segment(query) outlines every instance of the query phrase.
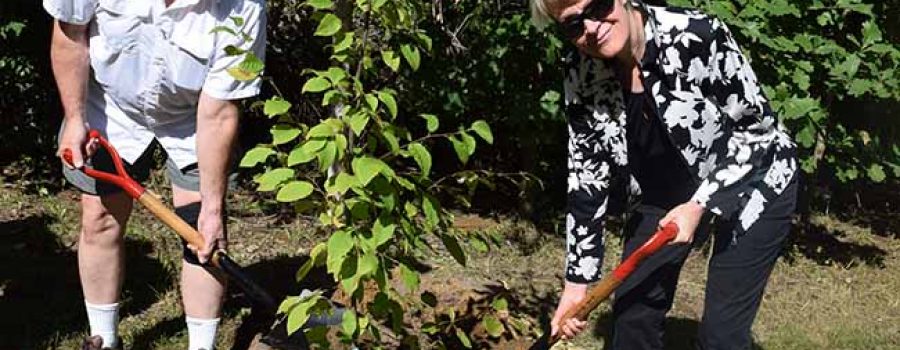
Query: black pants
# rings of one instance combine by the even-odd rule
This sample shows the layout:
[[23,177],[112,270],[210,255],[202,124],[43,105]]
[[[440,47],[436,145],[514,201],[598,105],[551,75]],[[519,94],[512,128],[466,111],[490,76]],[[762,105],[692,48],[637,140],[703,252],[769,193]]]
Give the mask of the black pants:
[[[735,241],[732,234],[734,222],[720,222],[713,228],[702,223],[695,234],[694,245],[702,244],[711,234],[716,235],[706,285],[704,311],[699,330],[697,349],[750,349],[752,345],[751,326],[758,311],[765,286],[791,227],[791,217],[795,209],[797,190],[796,180],[779,196],[746,233]],[[664,349],[663,338],[666,314],[671,309],[680,271],[691,246],[666,246],[648,259],[617,289],[613,310],[614,319],[612,349],[618,350]],[[623,256],[628,256],[653,234],[666,210],[642,205],[628,221]]]

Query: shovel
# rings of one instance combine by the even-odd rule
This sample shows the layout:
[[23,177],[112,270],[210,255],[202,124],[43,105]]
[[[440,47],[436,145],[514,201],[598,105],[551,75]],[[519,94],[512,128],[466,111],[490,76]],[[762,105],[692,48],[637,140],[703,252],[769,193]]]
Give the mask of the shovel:
[[[205,246],[203,237],[199,232],[184,221],[158,199],[157,195],[143,187],[129,176],[125,170],[122,161],[114,147],[96,130],[91,130],[88,134],[88,143],[95,141],[107,151],[111,157],[116,170],[116,174],[100,171],[86,166],[80,169],[87,175],[95,179],[113,184],[121,188],[131,197],[135,199],[192,246],[197,247]],[[216,250],[207,264],[221,271],[236,285],[243,291],[254,307],[259,308],[267,315],[275,315],[279,304],[274,298],[248,276],[238,264],[228,256],[224,250]],[[286,328],[283,322],[273,326],[269,333],[262,338],[262,342],[276,349],[294,350],[308,348],[302,330],[288,336]],[[68,163],[73,165],[71,149],[64,149],[63,158]],[[323,323],[332,323],[332,320],[324,320]]]
[[[679,227],[674,223],[670,223],[654,234],[650,239],[634,252],[608,275],[599,281],[596,286],[590,289],[584,299],[574,307],[568,310],[560,320],[565,321],[573,317],[582,320],[586,320],[588,316],[599,304],[613,293],[637,267],[644,259],[655,253],[675,238]],[[544,350],[549,349],[560,340],[559,332],[556,336],[551,335],[550,331],[546,330],[541,338],[528,349],[533,350]]]

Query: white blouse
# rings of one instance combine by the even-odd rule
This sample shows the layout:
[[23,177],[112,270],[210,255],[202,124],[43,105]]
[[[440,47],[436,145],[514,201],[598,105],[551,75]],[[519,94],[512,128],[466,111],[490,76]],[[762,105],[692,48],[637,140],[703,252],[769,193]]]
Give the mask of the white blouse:
[[[182,168],[197,162],[195,137],[197,120],[196,116],[200,93],[222,100],[232,100],[255,96],[259,91],[261,80],[241,81],[234,79],[225,69],[239,65],[244,55],[227,56],[224,49],[230,45],[250,50],[263,60],[266,41],[264,0],[177,0],[167,7],[164,1],[90,0],[43,0],[47,12],[59,21],[89,26],[89,53],[92,72],[87,95],[86,120],[89,127],[100,130],[117,149],[124,160],[133,163],[157,139],[174,163]],[[223,31],[211,32],[216,26],[224,26],[247,33],[253,42],[242,43],[242,38]],[[239,17],[244,20],[239,27],[230,17]]]

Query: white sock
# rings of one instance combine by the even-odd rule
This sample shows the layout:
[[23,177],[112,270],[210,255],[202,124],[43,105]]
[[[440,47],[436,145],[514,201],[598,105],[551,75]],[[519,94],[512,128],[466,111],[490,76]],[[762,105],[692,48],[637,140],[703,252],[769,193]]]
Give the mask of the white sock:
[[220,320],[219,318],[211,319],[201,319],[185,316],[188,331],[189,343],[189,350],[213,350],[214,348],[217,330]]
[[85,299],[86,309],[90,327],[90,336],[102,336],[104,348],[108,347],[114,349],[118,347],[118,343],[117,330],[119,315],[118,311],[119,307],[119,303],[101,305],[88,303]]

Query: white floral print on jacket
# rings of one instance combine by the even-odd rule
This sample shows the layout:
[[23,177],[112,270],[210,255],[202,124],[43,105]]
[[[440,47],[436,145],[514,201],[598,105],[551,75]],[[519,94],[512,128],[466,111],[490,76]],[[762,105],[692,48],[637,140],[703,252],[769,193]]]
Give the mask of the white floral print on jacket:
[[[636,7],[647,14],[645,55],[641,61],[642,78],[654,99],[657,115],[665,126],[672,142],[682,155],[686,166],[696,178],[693,199],[724,220],[737,220],[733,239],[737,240],[758,218],[769,202],[781,194],[797,172],[796,147],[771,109],[754,72],[724,22],[695,10],[647,6],[635,1]],[[626,120],[621,86],[605,62],[573,50],[566,58],[564,89],[569,132],[568,151],[568,191],[566,279],[571,282],[586,283],[598,280],[603,253],[603,223],[613,187],[633,185],[628,169],[625,124]]]

